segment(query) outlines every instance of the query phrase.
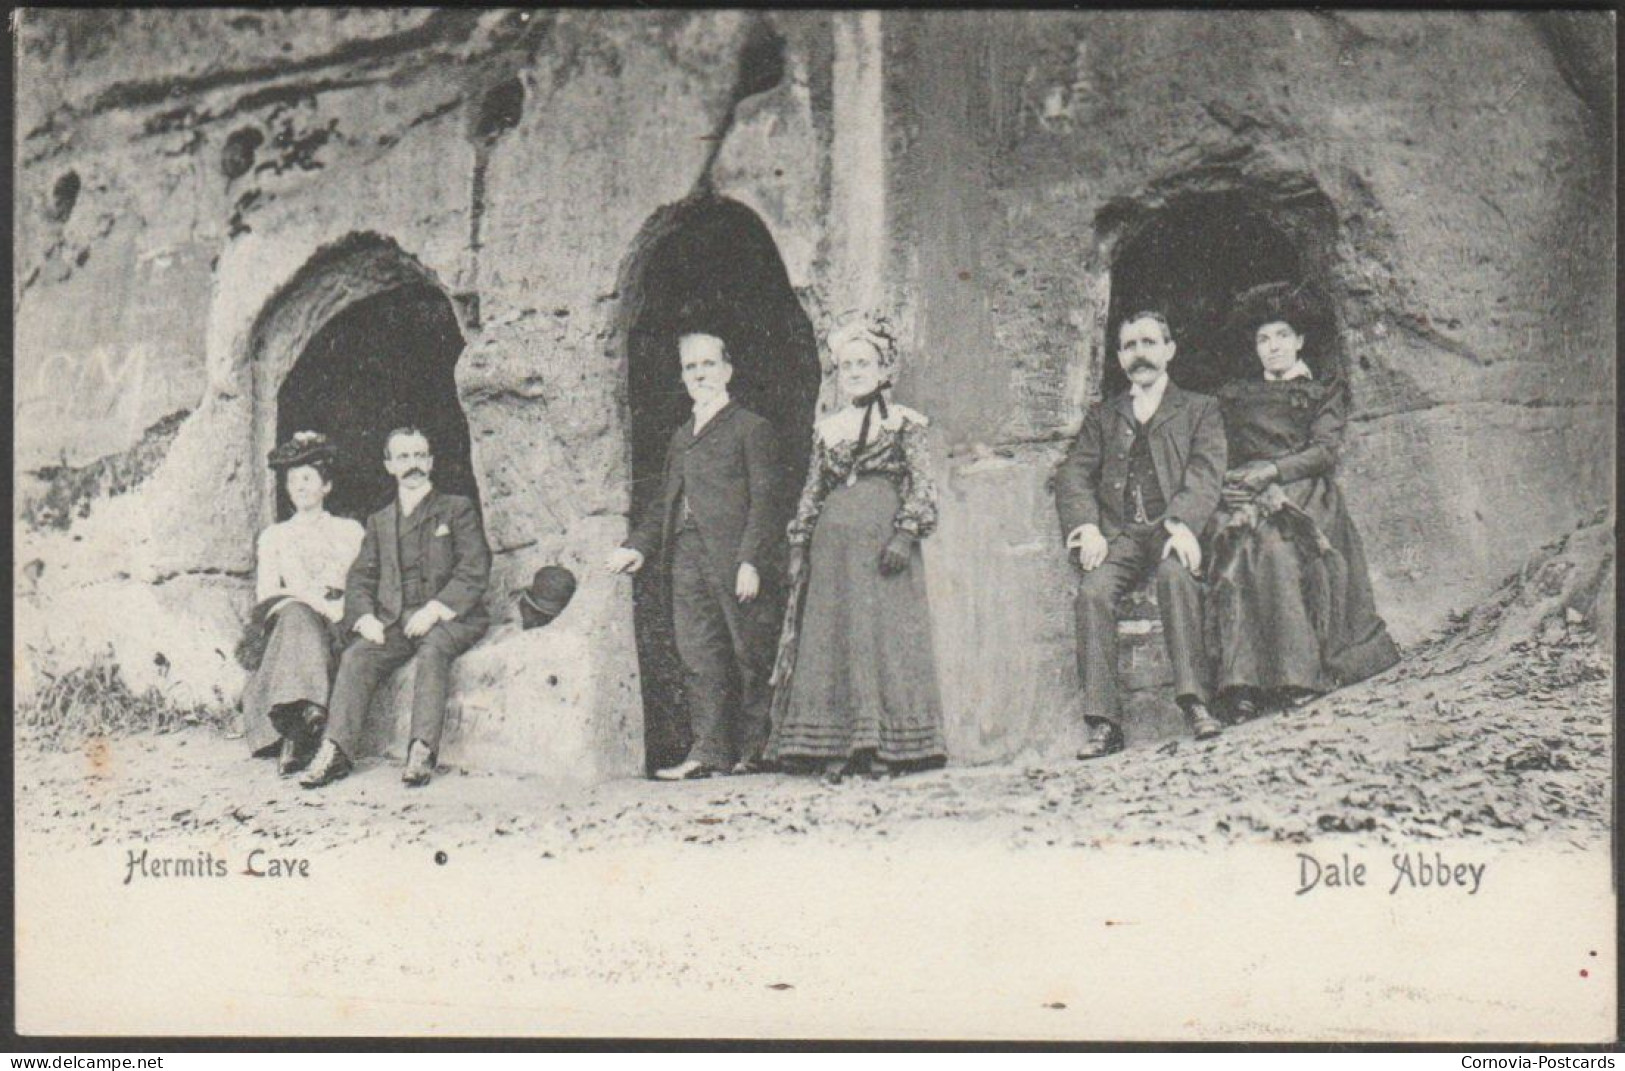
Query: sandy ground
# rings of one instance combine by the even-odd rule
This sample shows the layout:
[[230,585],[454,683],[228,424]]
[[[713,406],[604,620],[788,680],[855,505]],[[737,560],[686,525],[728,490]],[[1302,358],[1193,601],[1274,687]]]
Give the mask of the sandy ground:
[[850,780],[836,787],[785,774],[722,778],[676,785],[627,780],[562,798],[525,779],[444,768],[426,790],[407,790],[389,764],[369,762],[343,782],[312,792],[276,775],[272,762],[247,758],[242,743],[203,729],[97,743],[67,754],[21,747],[17,765],[18,823],[32,834],[74,845],[202,838],[224,833],[309,849],[368,841],[449,850],[509,837],[545,857],[617,845],[750,843],[769,838],[844,843],[862,837],[1058,846],[1149,845],[1194,847],[1239,842],[1304,842],[1346,832],[1396,845],[1472,837],[1490,843],[1549,840],[1590,847],[1607,839],[1611,804],[1611,695],[1607,657],[1583,625],[1572,623],[1482,659],[1423,650],[1386,676],[1233,729],[1215,741],[1175,740],[1097,762],[949,769],[881,782]]
[[[1615,1026],[1614,900],[1609,850],[1611,706],[1608,654],[1583,624],[1558,614],[1525,638],[1508,638],[1494,616],[1412,654],[1389,675],[1198,744],[1187,737],[1097,762],[949,769],[881,783],[752,775],[675,785],[626,780],[562,798],[525,779],[446,769],[425,790],[406,790],[392,764],[373,762],[328,789],[307,792],[211,729],[126,738],[53,753],[23,741],[17,756],[18,1024],[23,1033],[978,1038],[1042,1039],[1608,1041]],[[1479,867],[1483,887],[1400,884],[1400,858]],[[1368,867],[1364,885],[1301,892],[1304,854]],[[158,858],[223,860],[216,877],[145,877],[130,870],[139,852]],[[292,878],[250,877],[274,858],[309,867]]]

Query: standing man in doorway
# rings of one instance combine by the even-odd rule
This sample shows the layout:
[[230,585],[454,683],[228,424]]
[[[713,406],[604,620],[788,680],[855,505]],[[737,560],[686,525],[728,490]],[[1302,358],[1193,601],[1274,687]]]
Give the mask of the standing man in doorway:
[[605,565],[611,573],[635,574],[652,558],[663,553],[670,570],[673,629],[682,669],[694,741],[685,761],[654,774],[660,780],[687,780],[724,772],[755,773],[768,736],[769,679],[778,622],[763,591],[761,573],[781,528],[776,524],[777,482],[774,438],[769,423],[730,400],[727,389],[734,370],[723,341],[714,335],[696,332],[682,335],[678,343],[681,378],[693,402],[693,416],[674,432],[667,454],[662,495],[622,547],[611,553]]
[[397,482],[397,499],[368,518],[360,552],[346,579],[344,634],[356,634],[341,658],[323,742],[301,786],[316,789],[350,773],[373,696],[382,679],[416,656],[417,668],[412,706],[411,737],[403,781],[414,788],[429,783],[440,744],[452,662],[482,637],[490,625],[482,602],[488,585],[491,557],[476,506],[469,498],[437,492],[430,481],[434,458],[424,432],[408,426],[391,431],[385,441],[385,467]]
[[1199,581],[1202,553],[1198,538],[1218,504],[1226,459],[1226,440],[1216,399],[1180,389],[1166,374],[1176,348],[1167,320],[1159,311],[1133,314],[1120,325],[1118,358],[1132,385],[1128,391],[1092,406],[1056,477],[1056,500],[1066,546],[1084,573],[1075,604],[1079,670],[1087,732],[1079,759],[1099,758],[1121,750],[1124,742],[1117,699],[1116,601],[1134,584],[1154,570],[1165,639],[1174,671],[1176,698],[1199,740],[1217,735],[1222,727],[1210,712]]

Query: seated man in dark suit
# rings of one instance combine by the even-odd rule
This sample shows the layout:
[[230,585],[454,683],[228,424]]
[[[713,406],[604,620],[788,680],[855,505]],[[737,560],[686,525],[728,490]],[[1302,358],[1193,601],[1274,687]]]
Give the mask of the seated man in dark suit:
[[1199,740],[1218,734],[1222,728],[1208,709],[1208,668],[1204,645],[1200,584],[1201,551],[1198,538],[1218,504],[1226,457],[1226,441],[1217,401],[1210,397],[1180,389],[1166,375],[1176,347],[1166,320],[1159,312],[1134,313],[1120,326],[1118,360],[1132,383],[1129,390],[1092,406],[1056,477],[1056,499],[1067,550],[1074,551],[1084,575],[1076,600],[1078,663],[1087,735],[1079,759],[1099,758],[1123,747],[1116,690],[1116,600],[1153,570],[1178,701]]
[[397,499],[368,518],[362,546],[346,582],[344,631],[358,634],[342,654],[323,742],[302,785],[307,788],[321,787],[350,772],[373,695],[384,678],[415,656],[418,664],[412,706],[411,738],[403,781],[414,788],[429,782],[441,737],[452,661],[482,637],[490,625],[482,601],[488,584],[491,558],[476,506],[468,498],[436,492],[429,480],[434,461],[427,437],[415,427],[392,430],[385,440],[385,467],[397,481]]
[[779,619],[771,600],[761,597],[761,569],[782,529],[774,523],[777,479],[773,433],[768,422],[731,401],[726,390],[733,370],[721,338],[692,332],[678,340],[682,379],[694,403],[694,416],[673,434],[666,461],[664,490],[658,504],[634,530],[626,545],[610,554],[606,568],[615,573],[636,573],[647,559],[663,552],[670,566],[673,625],[693,729],[693,745],[685,762],[655,773],[659,780],[687,780],[722,772],[749,773],[757,769],[769,732],[770,675]]

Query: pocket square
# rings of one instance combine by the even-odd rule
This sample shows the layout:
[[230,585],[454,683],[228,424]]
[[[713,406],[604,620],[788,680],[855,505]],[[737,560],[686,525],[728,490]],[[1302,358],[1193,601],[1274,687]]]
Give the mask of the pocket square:
[[450,535],[450,529],[446,524],[442,523],[437,528],[433,534],[437,537],[447,536]]

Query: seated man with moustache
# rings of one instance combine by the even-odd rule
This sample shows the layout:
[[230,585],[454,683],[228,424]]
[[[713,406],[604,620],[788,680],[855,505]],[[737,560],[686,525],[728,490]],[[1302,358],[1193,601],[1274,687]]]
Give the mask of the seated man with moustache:
[[1056,477],[1056,500],[1067,549],[1075,553],[1083,575],[1076,601],[1078,664],[1087,734],[1079,759],[1094,759],[1122,750],[1123,736],[1117,699],[1116,602],[1148,573],[1154,572],[1166,641],[1175,676],[1176,697],[1198,740],[1218,735],[1223,726],[1210,714],[1199,573],[1203,557],[1198,538],[1218,504],[1226,460],[1226,439],[1216,399],[1179,388],[1166,374],[1177,350],[1167,320],[1159,311],[1133,313],[1120,325],[1118,360],[1131,382],[1130,389],[1092,406]]
[[412,705],[411,740],[402,780],[413,788],[429,783],[441,738],[452,662],[483,636],[490,625],[482,601],[488,586],[491,558],[476,505],[468,498],[435,491],[430,479],[434,458],[425,433],[407,426],[390,432],[385,441],[385,467],[397,481],[397,499],[368,518],[360,552],[345,581],[345,635],[356,634],[341,658],[324,739],[301,786],[319,788],[345,776],[351,771],[368,710],[378,685],[397,668],[416,657],[417,671]]

